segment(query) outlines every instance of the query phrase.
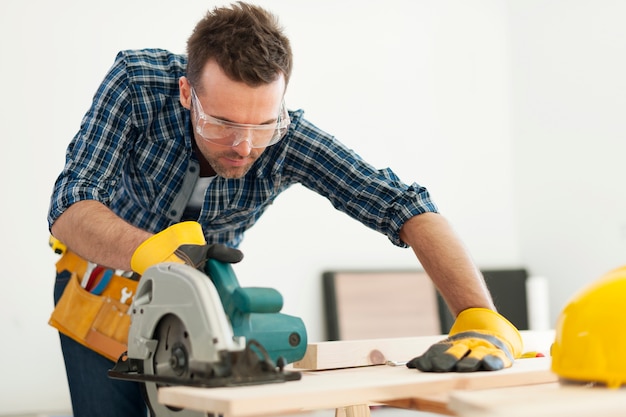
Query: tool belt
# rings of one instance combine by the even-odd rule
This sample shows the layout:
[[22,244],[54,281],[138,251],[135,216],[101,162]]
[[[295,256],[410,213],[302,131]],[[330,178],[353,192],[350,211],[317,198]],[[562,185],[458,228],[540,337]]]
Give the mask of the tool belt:
[[[90,268],[88,262],[69,250],[65,250],[62,256],[56,264],[57,274],[71,274],[70,279],[49,320],[49,324],[57,329],[63,334],[113,361],[117,361],[121,354],[127,350],[130,317],[127,312],[137,288],[138,281],[115,274],[114,271],[100,267]],[[80,282],[96,280],[100,279],[91,292],[82,286]]]

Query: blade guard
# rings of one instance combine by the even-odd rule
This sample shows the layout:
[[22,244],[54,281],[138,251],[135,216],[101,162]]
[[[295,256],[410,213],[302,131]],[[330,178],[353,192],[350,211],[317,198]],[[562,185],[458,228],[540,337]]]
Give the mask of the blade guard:
[[164,314],[170,313],[178,316],[187,327],[191,345],[198,348],[194,350],[194,360],[206,363],[215,363],[220,361],[220,351],[241,351],[245,349],[245,339],[235,336],[222,306],[217,290],[202,272],[187,265],[175,263],[162,263],[151,267],[146,271],[139,283],[131,309],[131,324],[129,333],[127,354],[130,358],[144,360],[149,358],[156,342],[152,340],[157,325]]

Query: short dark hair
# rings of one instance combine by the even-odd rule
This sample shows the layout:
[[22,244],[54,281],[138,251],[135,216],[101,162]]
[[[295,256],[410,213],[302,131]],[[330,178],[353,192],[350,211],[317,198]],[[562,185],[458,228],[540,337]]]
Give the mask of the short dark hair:
[[289,40],[284,34],[276,16],[260,7],[242,2],[238,2],[228,7],[217,7],[209,11],[201,21],[197,24],[187,42],[188,67],[186,76],[193,87],[202,89],[199,82],[204,67],[209,60],[215,60],[228,77],[235,81],[244,82],[252,87],[273,82],[282,73],[287,84],[291,74],[293,57]]

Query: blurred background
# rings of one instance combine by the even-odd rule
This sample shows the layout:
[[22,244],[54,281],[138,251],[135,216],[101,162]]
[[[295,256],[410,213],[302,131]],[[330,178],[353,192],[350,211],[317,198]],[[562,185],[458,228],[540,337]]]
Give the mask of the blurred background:
[[[553,323],[564,304],[578,289],[625,262],[626,236],[626,117],[626,3],[619,0],[360,0],[267,0],[255,2],[277,13],[292,41],[296,64],[287,95],[288,108],[304,108],[306,117],[347,144],[378,168],[391,167],[406,183],[415,181],[429,188],[442,213],[451,221],[481,268],[526,268],[530,275],[544,277],[549,287],[549,323]],[[0,384],[0,415],[69,410],[69,398],[57,332],[46,324],[53,307],[54,255],[48,247],[47,209],[53,183],[64,163],[65,149],[118,50],[157,47],[183,53],[192,28],[208,9],[228,2],[201,1],[167,2],[136,0],[97,2],[62,0],[5,0],[0,3],[0,41],[5,97],[0,103],[0,163],[3,204],[0,226],[5,240],[1,257],[4,272],[0,282],[0,356],[6,362]],[[296,185],[283,194],[247,236],[242,247],[246,257],[235,269],[242,285],[275,287],[285,296],[285,312],[305,319],[310,341],[325,340],[321,274],[330,269],[420,269],[411,250],[396,248],[384,237],[336,211],[326,200]]]

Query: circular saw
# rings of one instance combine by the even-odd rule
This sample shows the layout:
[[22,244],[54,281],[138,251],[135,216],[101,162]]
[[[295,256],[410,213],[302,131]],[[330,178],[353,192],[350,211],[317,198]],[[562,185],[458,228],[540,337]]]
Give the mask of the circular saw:
[[275,383],[297,380],[301,378],[300,372],[286,371],[283,366],[304,357],[307,340],[305,327],[301,319],[281,313],[282,297],[278,291],[268,288],[241,288],[230,265],[210,259],[207,263],[205,273],[188,265],[175,263],[164,263],[149,267],[141,278],[129,313],[131,317],[127,350],[108,373],[111,378],[138,381],[144,384],[147,403],[153,416],[160,417],[166,416],[189,417],[205,416],[205,413],[165,406],[157,402],[158,387],[177,385],[217,387]]

